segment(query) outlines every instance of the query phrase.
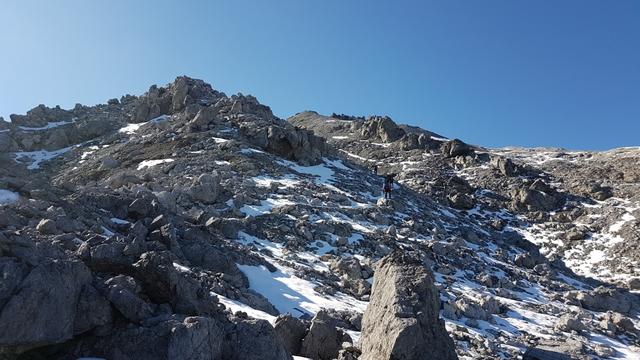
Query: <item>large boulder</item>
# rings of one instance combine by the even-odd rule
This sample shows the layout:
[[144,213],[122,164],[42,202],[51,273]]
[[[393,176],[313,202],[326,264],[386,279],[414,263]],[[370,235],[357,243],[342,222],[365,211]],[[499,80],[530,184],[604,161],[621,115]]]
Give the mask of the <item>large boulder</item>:
[[473,153],[473,148],[467,144],[458,139],[454,139],[444,143],[442,146],[442,153],[447,157],[452,157],[468,155]]
[[556,191],[541,179],[536,179],[531,185],[522,187],[514,190],[511,193],[512,200],[511,207],[517,211],[551,211],[557,208],[563,204],[564,200],[561,194]]
[[45,127],[50,122],[57,122],[70,120],[72,116],[72,113],[57,106],[53,108],[50,108],[42,104],[41,104],[28,111],[26,115],[21,115],[11,114],[10,117],[11,121],[14,125],[29,128],[36,128]]
[[211,106],[207,107],[204,107],[198,111],[196,115],[189,123],[190,129],[193,131],[203,131],[207,129],[209,125],[217,119],[217,114],[215,108]]
[[204,317],[188,317],[180,324],[172,328],[167,351],[167,359],[208,360],[220,359],[223,347],[222,345],[223,335],[222,329],[216,320]]
[[515,164],[509,158],[501,157],[496,157],[492,159],[491,163],[502,175],[510,177],[517,175],[517,169]]
[[613,196],[613,189],[608,186],[604,186],[599,183],[591,181],[583,182],[577,184],[573,189],[579,194],[593,198],[599,201],[603,201]]
[[139,322],[152,316],[154,311],[153,307],[138,296],[139,287],[135,280],[132,277],[120,275],[107,281],[108,288],[107,293],[107,298],[124,317],[133,322]]
[[274,125],[259,127],[253,124],[242,124],[240,130],[245,137],[253,144],[270,152],[290,160],[296,161],[304,165],[315,165],[321,162],[322,156],[326,152],[324,139],[314,135],[312,131],[298,128],[286,123],[279,125]]
[[5,304],[0,315],[0,353],[20,353],[35,347],[65,342],[74,336],[74,322],[80,297],[84,287],[88,286],[91,280],[91,274],[88,268],[82,263],[78,261],[62,260],[50,260],[42,263],[34,268],[16,289],[14,294]]
[[393,120],[387,116],[372,116],[366,120],[361,129],[361,138],[381,141],[386,143],[395,141],[401,138],[405,135],[405,131],[401,128],[397,126]]
[[242,320],[237,323],[232,331],[227,336],[227,340],[223,358],[230,360],[289,360],[293,358],[287,350],[274,329],[266,320]]
[[400,140],[402,149],[406,151],[417,149],[436,149],[440,146],[441,142],[433,139],[431,136],[425,133],[417,132],[407,132]]
[[582,353],[582,346],[578,340],[571,340],[562,342],[558,342],[550,340],[546,340],[536,346],[528,348],[524,354],[522,360],[572,360],[577,358],[577,355]]
[[55,221],[50,219],[42,219],[38,224],[35,229],[40,233],[44,235],[54,234],[58,232],[57,226]]
[[447,197],[450,205],[454,208],[467,210],[471,209],[475,206],[475,202],[473,196],[462,193],[455,193]]
[[167,303],[171,305],[175,313],[190,315],[198,315],[213,314],[218,312],[218,303],[216,298],[189,272],[179,270],[174,264],[171,252],[157,252],[153,251],[142,254],[139,261],[133,265],[135,278],[141,281],[144,291],[155,304]]
[[292,354],[299,354],[302,344],[302,340],[306,334],[308,329],[304,321],[294,317],[289,314],[277,316],[275,324],[275,329],[279,337],[282,341],[286,349]]
[[442,360],[457,359],[454,343],[447,333],[443,322],[439,317],[440,304],[438,292],[434,285],[433,275],[421,260],[413,255],[397,251],[380,260],[375,273],[371,300],[363,317],[361,345],[363,353],[359,360],[412,359],[438,359]]
[[331,360],[337,358],[341,345],[345,340],[351,342],[347,335],[337,328],[337,321],[331,317],[325,310],[320,310],[312,320],[311,326],[307,334],[303,340],[301,350],[301,355],[309,358],[321,360]]
[[112,308],[108,300],[97,291],[93,286],[88,285],[83,288],[76,309],[76,316],[74,320],[74,334],[77,335],[85,332],[100,326],[108,324],[112,322]]
[[625,314],[633,313],[640,310],[640,296],[636,294],[622,291],[618,289],[601,286],[589,291],[570,291],[563,296],[572,303],[589,310],[602,312],[609,311],[613,311]]
[[220,183],[220,179],[217,172],[214,171],[210,174],[202,174],[197,178],[189,189],[189,194],[194,201],[198,201],[206,204],[210,204],[214,203],[217,198],[219,193]]
[[88,346],[87,354],[77,354],[78,357],[90,356],[95,357],[102,357],[112,360],[176,360],[180,359],[197,360],[216,360],[221,358],[224,341],[224,332],[222,324],[212,318],[198,316],[190,317],[173,316],[169,319],[139,326],[130,326],[124,329],[117,329],[108,336],[99,337],[95,343]]

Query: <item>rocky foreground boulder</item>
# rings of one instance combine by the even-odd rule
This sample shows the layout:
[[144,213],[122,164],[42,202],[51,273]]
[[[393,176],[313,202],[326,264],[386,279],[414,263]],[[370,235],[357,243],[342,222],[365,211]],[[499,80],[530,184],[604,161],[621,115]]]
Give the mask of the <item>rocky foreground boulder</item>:
[[394,252],[380,261],[375,275],[371,300],[363,318],[362,353],[360,360],[410,359],[437,359],[442,360],[457,359],[453,341],[449,336],[442,321],[439,317],[440,304],[438,292],[434,285],[432,273],[417,256],[408,253]]

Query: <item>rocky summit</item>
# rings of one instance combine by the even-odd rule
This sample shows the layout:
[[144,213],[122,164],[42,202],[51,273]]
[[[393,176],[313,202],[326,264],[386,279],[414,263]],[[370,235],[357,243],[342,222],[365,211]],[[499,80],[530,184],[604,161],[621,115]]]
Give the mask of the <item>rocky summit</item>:
[[[203,81],[181,76],[165,87],[152,86],[141,96],[126,95],[95,106],[76,105],[73,109],[39,106],[0,125],[0,359],[227,359],[232,360],[271,359],[369,360],[400,359],[639,359],[640,347],[640,147],[597,152],[542,148],[487,148],[395,122],[387,116],[322,115],[308,110],[283,121],[251,95],[226,95]],[[390,200],[382,196],[384,177],[394,178]]]

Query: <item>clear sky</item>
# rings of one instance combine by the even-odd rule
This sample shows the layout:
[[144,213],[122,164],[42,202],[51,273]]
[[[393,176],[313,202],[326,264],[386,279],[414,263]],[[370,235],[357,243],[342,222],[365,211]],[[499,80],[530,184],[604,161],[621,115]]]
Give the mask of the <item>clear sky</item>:
[[360,115],[387,114],[399,122],[412,124],[473,143],[489,146],[559,146],[574,149],[596,149],[640,145],[640,0],[536,0],[437,1],[309,0],[148,1],[136,0],[1,0],[0,15],[0,116],[23,112],[40,103],[72,107],[75,103],[96,104],[127,93],[141,94],[152,84],[164,85],[180,74],[201,78],[227,93],[253,94],[283,119],[302,110]]

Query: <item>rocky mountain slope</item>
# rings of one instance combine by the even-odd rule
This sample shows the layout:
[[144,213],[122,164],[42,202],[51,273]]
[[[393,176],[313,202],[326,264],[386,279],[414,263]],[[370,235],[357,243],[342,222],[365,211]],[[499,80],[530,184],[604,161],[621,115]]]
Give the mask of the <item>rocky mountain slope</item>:
[[[250,95],[227,96],[202,81],[181,77],[165,87],[152,86],[143,96],[125,96],[91,108],[79,105],[70,110],[40,106],[0,126],[0,359],[75,359],[85,357],[114,359],[339,359],[425,358],[424,347],[441,358],[481,359],[510,358],[543,359],[558,355],[576,359],[638,358],[640,337],[638,257],[640,206],[640,149],[621,149],[600,153],[539,149],[484,149],[413,127],[398,125],[387,117],[360,118],[303,112],[284,122]],[[380,174],[398,173],[391,201],[381,199],[382,178],[370,169],[376,163]]]

